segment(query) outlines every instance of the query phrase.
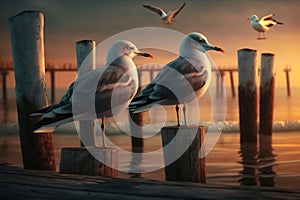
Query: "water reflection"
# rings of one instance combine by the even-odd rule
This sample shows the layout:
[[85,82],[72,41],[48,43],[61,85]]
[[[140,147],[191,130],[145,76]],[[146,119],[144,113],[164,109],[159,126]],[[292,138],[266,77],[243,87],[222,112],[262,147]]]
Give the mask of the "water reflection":
[[268,135],[260,135],[259,142],[259,148],[258,161],[259,159],[258,166],[258,171],[261,173],[258,173],[258,179],[261,186],[273,186],[275,185],[274,178],[276,174],[273,170],[273,166],[276,165],[275,155],[273,154],[272,141],[272,137]]
[[[7,115],[8,117],[8,112],[9,108],[7,107],[9,107],[7,103],[3,104],[5,103],[1,104],[0,119],[0,124],[6,124],[8,123],[8,119]],[[1,117],[2,116],[4,117]]]
[[243,168],[243,169],[240,173],[241,178],[238,180],[241,185],[248,185],[255,186],[259,184],[261,186],[274,186],[275,184],[274,177],[275,179],[276,174],[273,169],[273,167],[276,163],[275,154],[273,154],[272,141],[272,137],[267,135],[260,135],[259,140],[259,150],[257,147],[256,143],[241,143],[240,150],[240,155],[242,159],[241,163]]
[[240,172],[241,178],[237,181],[239,181],[241,185],[257,185],[256,175],[257,157],[257,150],[256,143],[241,143],[241,148],[239,153],[240,153],[242,160],[240,163],[242,164],[243,168],[244,169]]

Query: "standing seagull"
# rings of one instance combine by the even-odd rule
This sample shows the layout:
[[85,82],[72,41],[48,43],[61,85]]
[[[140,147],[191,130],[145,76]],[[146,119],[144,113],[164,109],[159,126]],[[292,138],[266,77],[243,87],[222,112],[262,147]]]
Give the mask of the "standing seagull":
[[[69,88],[58,104],[52,105],[35,113],[31,114],[31,116],[41,116],[44,118],[36,124],[34,128],[36,133],[47,132],[52,132],[59,126],[65,123],[73,121],[78,115],[80,119],[89,120],[94,118],[92,117],[102,118],[101,129],[102,127],[103,146],[105,146],[104,118],[109,117],[121,110],[126,108],[136,93],[138,84],[136,66],[132,59],[137,55],[147,57],[151,57],[153,55],[139,51],[135,45],[128,41],[124,40],[121,40],[114,43],[109,49],[106,58],[106,65],[104,66],[89,72],[81,77],[71,84]],[[77,96],[83,100],[94,97],[95,103],[95,109],[96,115],[91,113],[86,112],[87,105],[75,102],[74,103],[75,91]],[[91,88],[94,83],[96,87],[93,92]],[[73,113],[75,107],[80,113]]]
[[[269,30],[271,26],[278,24],[283,25],[283,23],[281,22],[279,22],[272,18],[275,14],[274,13],[263,17],[260,19],[258,19],[257,15],[253,15],[247,20],[250,20],[250,23],[254,30],[256,30],[259,34],[258,40],[262,39],[266,39],[265,36],[265,32]],[[264,36],[263,38],[260,37],[260,33],[263,32]]]
[[224,53],[225,51],[221,48],[211,45],[205,36],[196,32],[192,32],[183,39],[180,46],[179,57],[169,63],[161,69],[153,81],[144,88],[139,96],[135,97],[129,106],[129,110],[134,113],[137,113],[149,110],[151,106],[158,105],[176,105],[177,126],[180,126],[179,119],[179,109],[178,104],[183,104],[183,113],[185,125],[186,125],[185,103],[192,101],[196,98],[200,98],[206,91],[210,83],[211,75],[211,68],[209,60],[205,52],[211,50],[219,51]]
[[143,5],[143,7],[144,7],[154,12],[155,12],[160,15],[160,16],[163,21],[163,23],[167,24],[171,24],[175,23],[175,20],[173,20],[184,7],[185,6],[185,2],[181,7],[173,11],[170,10],[166,15],[165,11],[158,7],[150,5]]

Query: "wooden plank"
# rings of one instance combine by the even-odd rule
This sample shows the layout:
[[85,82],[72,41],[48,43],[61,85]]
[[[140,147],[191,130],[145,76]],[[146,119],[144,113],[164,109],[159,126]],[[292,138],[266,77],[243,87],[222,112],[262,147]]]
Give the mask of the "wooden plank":
[[27,170],[5,165],[0,166],[0,194],[2,199],[20,199],[24,200],[31,199],[83,199],[87,198],[92,199],[234,199],[300,199],[300,191],[295,191],[283,190],[276,188],[269,188],[229,186],[215,186],[196,183],[163,182],[138,179],[119,179],[96,176],[85,176],[62,174],[54,172],[31,170]]

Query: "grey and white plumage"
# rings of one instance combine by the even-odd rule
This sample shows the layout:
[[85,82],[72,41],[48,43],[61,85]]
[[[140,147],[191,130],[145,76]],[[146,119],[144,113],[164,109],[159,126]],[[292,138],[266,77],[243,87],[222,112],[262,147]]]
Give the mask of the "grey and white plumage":
[[270,14],[265,16],[263,16],[260,20],[257,15],[253,15],[247,20],[250,20],[250,23],[253,29],[259,33],[259,37],[257,39],[265,39],[265,35],[263,38],[260,37],[260,33],[264,33],[270,29],[270,27],[271,27],[277,24],[283,25],[283,23],[278,21],[272,18],[276,14],[272,13],[274,14]]
[[[161,69],[153,81],[146,86],[141,92],[141,94],[133,99],[129,106],[129,110],[132,112],[137,113],[146,111],[155,105],[173,105],[184,104],[193,100],[195,97],[200,98],[206,91],[209,85],[211,77],[211,69],[208,57],[206,56],[205,52],[209,50],[224,52],[222,48],[217,47],[210,44],[205,36],[199,33],[193,32],[186,36],[181,43],[180,48],[179,57],[169,63]],[[179,126],[178,111],[177,111],[177,121]]]
[[185,4],[184,2],[182,5],[182,6],[175,10],[171,11],[171,10],[166,13],[164,10],[158,7],[150,5],[144,5],[142,6],[156,13],[160,16],[164,23],[169,24],[175,23],[175,20],[174,19],[183,8],[184,8]]
[[[95,103],[95,110],[97,118],[112,117],[112,109],[125,109],[129,104],[131,100],[135,95],[137,90],[138,82],[136,67],[135,63],[133,62],[133,58],[138,55],[149,57],[153,57],[149,54],[140,52],[135,45],[128,41],[124,40],[121,40],[114,43],[109,49],[106,58],[106,65],[89,72],[83,75],[74,82],[72,83],[59,103],[50,106],[30,115],[33,116],[43,116],[42,120],[36,124],[34,128],[36,133],[43,132],[52,132],[60,125],[74,120],[74,116],[73,109],[76,108],[76,111],[81,113],[76,113],[77,119],[79,118],[85,120],[93,119],[94,113],[85,112],[85,107],[88,106],[81,103],[74,103],[74,90],[76,93],[76,97],[82,98],[82,100],[94,97]],[[96,85],[95,91],[92,91],[91,85]],[[112,96],[115,95],[114,101],[112,105]],[[76,98],[78,102],[83,102]]]

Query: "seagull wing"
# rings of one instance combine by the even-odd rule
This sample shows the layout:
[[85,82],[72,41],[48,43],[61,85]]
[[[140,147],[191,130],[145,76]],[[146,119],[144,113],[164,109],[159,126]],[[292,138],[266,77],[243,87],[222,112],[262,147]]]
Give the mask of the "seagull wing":
[[57,115],[55,114],[60,114],[71,113],[72,111],[72,110],[68,108],[71,108],[71,99],[73,91],[74,82],[72,82],[68,89],[61,99],[59,103],[51,105],[40,110],[36,112],[31,114],[30,116],[42,116],[48,118],[54,117]]
[[276,14],[273,13],[272,14],[265,16],[260,19],[259,23],[264,26],[269,28],[270,27],[276,24],[277,24],[276,19],[275,21],[272,17]]
[[59,103],[50,106],[41,110],[36,113],[35,113],[30,116],[41,116],[44,118],[34,125],[33,129],[35,133],[53,132],[56,128],[62,124],[69,122],[73,120],[72,113],[72,98],[74,82],[69,86],[69,87]]
[[170,105],[180,102],[184,99],[191,97],[196,97],[193,95],[207,84],[208,74],[204,67],[196,68],[189,62],[182,57],[179,57],[162,68],[156,77],[146,88],[142,90],[141,95],[134,98],[129,107],[130,110],[134,112],[141,112],[145,111],[155,104]]
[[174,92],[177,96],[176,98],[183,98],[198,90],[203,87],[206,83],[207,78],[208,74],[204,67],[201,66],[197,68],[185,59],[182,57],[180,57],[170,63],[163,69],[161,74],[158,78],[157,82],[154,86],[154,89],[150,95],[151,98],[158,98],[156,99],[167,98],[174,99]]
[[264,21],[273,20],[272,17],[276,14],[273,13],[268,15],[267,15],[261,18],[260,21]]
[[138,84],[132,76],[133,75],[129,73],[121,67],[114,65],[110,65],[108,69],[104,72],[100,79],[96,90],[95,99],[95,108],[98,116],[102,116],[104,112],[109,112],[113,107],[117,109],[122,109],[128,106],[131,100],[136,93]]
[[171,18],[175,18],[182,9],[184,8],[185,4],[185,2],[181,7],[171,12],[170,16]]
[[155,6],[149,5],[144,5],[142,6],[152,11],[157,13],[158,14],[162,17],[166,16],[166,13],[160,8]]

